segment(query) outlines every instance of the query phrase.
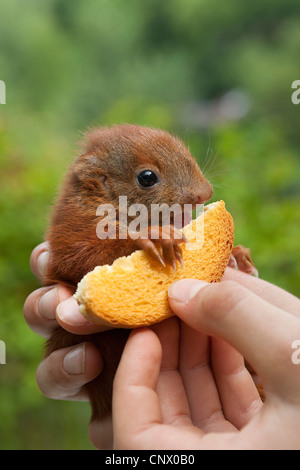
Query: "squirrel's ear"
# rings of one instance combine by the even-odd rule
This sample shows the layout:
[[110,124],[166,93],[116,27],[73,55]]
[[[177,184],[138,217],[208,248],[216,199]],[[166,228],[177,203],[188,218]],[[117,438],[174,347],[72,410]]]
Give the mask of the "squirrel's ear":
[[79,181],[89,183],[90,186],[93,181],[93,185],[102,186],[107,186],[107,175],[105,171],[101,168],[100,161],[96,155],[84,154],[79,157],[74,164],[72,168],[72,176],[75,181]]
[[93,174],[97,175],[102,172],[101,171],[99,163],[100,163],[99,160],[96,155],[84,154],[83,154],[76,160],[72,168],[75,175],[80,179],[81,179],[87,176],[93,176]]
[[108,186],[108,181],[107,177],[104,173],[102,174],[98,177],[98,179],[101,183],[104,186]]

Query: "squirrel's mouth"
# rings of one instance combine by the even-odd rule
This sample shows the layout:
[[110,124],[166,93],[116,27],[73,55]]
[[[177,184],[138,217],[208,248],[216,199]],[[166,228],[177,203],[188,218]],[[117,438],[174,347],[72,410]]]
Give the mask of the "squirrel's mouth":
[[203,205],[193,204],[182,205],[182,210],[180,211],[176,211],[173,215],[173,212],[170,217],[170,223],[176,227],[176,228],[180,229],[189,224],[192,220],[198,216],[200,212],[203,212]]
[[181,213],[175,214],[172,218],[171,224],[175,226],[176,228],[180,229],[189,224],[191,221],[193,217],[192,216],[192,212],[190,211],[184,211],[180,214]]
[[[164,205],[166,207],[160,207],[160,209],[156,203],[154,208],[149,209],[146,214],[139,214],[139,223],[145,223],[147,220],[148,226],[157,225],[161,226],[166,225],[173,225],[176,229],[181,229],[190,223],[192,220],[197,218],[205,209],[203,204],[188,203],[190,204],[172,204],[172,206]],[[128,218],[128,222],[134,221],[134,216],[129,216],[126,214]]]

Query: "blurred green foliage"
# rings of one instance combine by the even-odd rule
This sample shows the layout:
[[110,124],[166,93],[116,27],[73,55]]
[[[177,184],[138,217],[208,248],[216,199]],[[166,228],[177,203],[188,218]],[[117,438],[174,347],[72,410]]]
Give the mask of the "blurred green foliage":
[[[0,105],[0,210],[1,218],[0,241],[0,264],[1,294],[0,339],[6,342],[8,364],[0,366],[0,449],[92,449],[87,436],[89,404],[51,401],[42,396],[35,383],[35,372],[42,354],[43,341],[28,328],[22,316],[22,307],[26,296],[39,285],[29,270],[29,258],[32,248],[42,240],[50,207],[65,170],[76,152],[76,143],[82,131],[93,125],[106,125],[116,122],[131,122],[164,128],[180,135],[189,146],[215,187],[214,200],[224,199],[235,220],[237,242],[249,246],[262,277],[300,296],[299,186],[300,176],[300,107],[291,103],[291,83],[299,78],[300,24],[300,4],[298,0],[255,0],[251,2],[206,0],[127,0],[42,0],[12,0],[0,3],[0,79],[5,81],[7,90],[6,105]],[[210,119],[202,126],[192,110],[210,109],[230,90],[241,90],[251,105],[250,111],[239,119]]]

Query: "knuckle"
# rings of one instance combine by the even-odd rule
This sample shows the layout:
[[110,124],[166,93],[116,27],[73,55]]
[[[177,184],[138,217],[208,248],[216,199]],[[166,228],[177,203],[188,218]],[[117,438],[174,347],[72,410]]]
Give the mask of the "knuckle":
[[48,398],[55,399],[57,395],[54,391],[58,382],[55,378],[51,372],[51,368],[49,367],[50,363],[49,358],[45,358],[39,365],[36,372],[36,382],[39,389],[44,396]]
[[42,264],[41,261],[42,260],[41,255],[44,253],[49,254],[49,243],[46,241],[40,244],[34,248],[30,256],[30,260],[29,261],[31,270],[36,277],[40,277],[41,273],[41,269],[45,270],[46,266],[44,262]]
[[31,293],[30,293],[26,299],[24,304],[23,307],[23,314],[26,321],[28,323],[30,320],[31,315],[33,310],[33,306],[35,302],[36,297],[36,293],[35,291]]
[[23,308],[23,313],[25,320],[29,326],[33,322],[34,316],[35,318],[38,314],[38,302],[41,297],[45,292],[45,288],[40,288],[30,293],[26,299]]
[[201,290],[201,296],[199,296],[199,300],[201,303],[201,309],[209,315],[210,320],[214,320],[218,321],[222,319],[231,312],[233,308],[236,304],[241,298],[242,294],[244,294],[244,290],[239,284],[234,281],[225,281],[220,283],[212,284],[207,286]]
[[52,399],[63,399],[71,395],[71,391],[76,388],[72,382],[72,378],[63,372],[63,368],[62,364],[63,360],[63,355],[62,350],[56,350],[43,360],[38,366],[36,374],[36,382],[42,394],[46,397]]
[[230,296],[231,294],[235,293],[239,290],[241,286],[236,282],[232,280],[227,280],[219,283],[218,282],[218,287],[220,291],[220,295],[226,296]]
[[51,333],[57,326],[56,318],[54,309],[49,310],[49,307],[46,307],[47,313],[45,310],[45,305],[41,305],[44,298],[45,299],[44,295],[51,291],[53,286],[51,287],[43,287],[33,292],[29,295],[25,301],[23,308],[23,312],[24,318],[30,329],[39,335],[43,337],[48,338]]

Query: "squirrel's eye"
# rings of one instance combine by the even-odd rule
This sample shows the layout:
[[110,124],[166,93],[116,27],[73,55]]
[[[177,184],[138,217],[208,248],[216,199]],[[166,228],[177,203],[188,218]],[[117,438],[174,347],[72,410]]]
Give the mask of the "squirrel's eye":
[[138,174],[137,179],[139,183],[142,187],[149,187],[153,186],[158,183],[158,178],[156,174],[151,170],[145,170]]

